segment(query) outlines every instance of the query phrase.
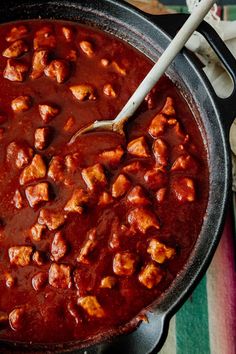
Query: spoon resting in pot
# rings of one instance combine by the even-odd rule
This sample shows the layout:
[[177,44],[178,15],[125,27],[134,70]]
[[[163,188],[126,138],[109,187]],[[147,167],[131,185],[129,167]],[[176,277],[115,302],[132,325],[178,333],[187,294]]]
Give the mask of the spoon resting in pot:
[[202,0],[192,13],[184,24],[166,49],[160,57],[157,62],[150,71],[141,83],[115,119],[111,120],[106,120],[96,121],[89,125],[82,128],[73,135],[69,142],[69,145],[75,142],[75,141],[80,135],[98,129],[103,130],[114,131],[124,136],[124,125],[128,120],[132,116],[143,101],[146,96],[158,81],[176,56],[181,50],[190,37],[197,28],[211,8],[216,1],[217,0]]

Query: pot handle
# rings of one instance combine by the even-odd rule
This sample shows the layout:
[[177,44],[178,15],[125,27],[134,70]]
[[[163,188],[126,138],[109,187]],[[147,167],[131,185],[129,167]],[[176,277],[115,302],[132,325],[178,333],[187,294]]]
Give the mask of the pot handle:
[[[215,52],[230,75],[233,81],[234,85],[233,91],[229,97],[225,98],[220,98],[214,92],[215,100],[220,110],[222,119],[222,123],[225,127],[228,132],[233,121],[236,117],[236,60],[230,51],[213,28],[212,26],[207,23],[208,22],[203,21],[199,26],[196,31],[202,34],[212,48]],[[170,35],[174,37],[176,33],[179,29],[182,26],[189,16],[190,15],[184,14],[171,14],[169,15],[149,15],[149,17],[153,22],[159,26]]]

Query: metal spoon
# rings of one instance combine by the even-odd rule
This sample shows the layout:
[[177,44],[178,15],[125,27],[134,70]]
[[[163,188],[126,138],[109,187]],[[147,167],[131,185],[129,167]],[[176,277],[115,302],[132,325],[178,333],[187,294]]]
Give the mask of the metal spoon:
[[160,57],[157,62],[150,71],[141,83],[115,119],[111,120],[106,120],[96,121],[88,126],[84,127],[75,133],[69,142],[69,145],[75,142],[75,141],[80,135],[97,129],[113,131],[118,133],[124,135],[124,125],[127,121],[132,116],[143,101],[146,96],[164,73],[173,60],[183,47],[193,33],[197,28],[213,5],[217,0],[202,0],[192,13],[166,49]]

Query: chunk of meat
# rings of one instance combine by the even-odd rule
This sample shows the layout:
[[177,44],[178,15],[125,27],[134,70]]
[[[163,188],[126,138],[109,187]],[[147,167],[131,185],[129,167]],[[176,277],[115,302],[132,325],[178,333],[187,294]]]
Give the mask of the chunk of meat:
[[46,285],[48,278],[47,274],[44,272],[39,272],[35,274],[32,278],[32,286],[34,289],[34,290],[38,291],[42,289]]
[[64,126],[63,129],[66,132],[70,132],[74,129],[75,125],[75,121],[74,117],[70,116],[72,117],[69,117]]
[[47,147],[48,147],[52,133],[51,135],[51,131],[52,132],[50,127],[41,127],[43,128],[38,128],[35,130],[34,139],[34,144],[35,148],[39,150],[43,150]]
[[154,138],[158,137],[164,134],[166,129],[168,125],[168,122],[166,117],[162,114],[157,114],[152,120],[148,130],[150,135]]
[[20,96],[14,99],[11,103],[12,110],[16,113],[24,112],[30,109],[32,105],[32,101],[31,97],[26,95],[27,96]]
[[4,70],[3,75],[4,78],[14,82],[22,82],[25,80],[27,72],[28,72],[28,65],[21,61],[12,59],[8,59],[7,62],[7,64]]
[[163,108],[162,107],[161,113],[166,115],[169,116],[175,116],[176,114],[176,112],[174,106],[174,101],[171,97],[167,97],[166,101]]
[[176,159],[171,168],[171,171],[190,171],[194,173],[196,173],[198,168],[196,160],[191,156],[189,155],[181,155]]
[[154,228],[159,229],[160,225],[155,214],[149,210],[145,208],[136,208],[132,210],[131,210],[128,215],[128,221],[130,224],[134,229],[139,231],[144,234],[151,228]]
[[81,249],[79,256],[78,255],[77,260],[79,263],[88,264],[90,263],[89,258],[89,256],[94,250],[97,245],[96,237],[97,237],[96,229],[94,228],[88,231],[87,239],[84,245]]
[[94,56],[94,52],[93,47],[91,43],[87,41],[81,41],[80,43],[80,47],[85,54],[89,57],[90,57],[90,58]]
[[17,209],[21,209],[23,206],[23,199],[21,194],[18,188],[15,192],[13,199],[13,203],[14,205]]
[[127,251],[128,252],[118,253],[114,256],[113,263],[113,270],[116,275],[123,276],[128,276],[132,275],[135,271],[137,260],[136,256],[132,253]]
[[96,164],[94,165],[89,167],[82,170],[82,176],[89,190],[93,190],[98,187],[105,187],[107,183],[107,180],[105,175],[104,170],[101,164]]
[[127,150],[131,155],[136,156],[141,158],[150,157],[148,146],[144,137],[142,136],[129,142],[127,146]]
[[87,296],[78,299],[77,304],[83,308],[88,314],[90,316],[94,317],[101,318],[105,316],[105,313],[103,309],[95,296]]
[[96,100],[96,98],[95,91],[92,85],[88,84],[81,84],[77,85],[74,85],[70,87],[70,90],[76,99],[80,101],[91,100]]
[[145,206],[150,204],[150,200],[148,199],[144,190],[142,187],[137,185],[138,186],[133,187],[132,189],[127,196],[127,200],[132,204],[134,205]]
[[110,165],[108,166],[114,167],[118,166],[124,154],[124,151],[122,147],[120,146],[119,146],[114,149],[105,151],[99,154],[99,158],[101,163]]
[[36,32],[35,37],[33,43],[35,51],[37,49],[46,47],[47,48],[55,48],[56,46],[56,39],[53,33],[53,30],[51,26],[44,26]]
[[143,269],[139,275],[138,279],[143,285],[149,289],[151,289],[159,284],[163,277],[163,273],[161,269],[157,266],[152,263],[148,263]]
[[49,283],[52,287],[59,288],[64,288],[62,289],[70,288],[71,286],[71,270],[69,265],[60,264],[52,263],[49,269],[48,279]]
[[47,123],[59,114],[60,110],[59,109],[56,105],[40,104],[39,105],[38,107],[40,115],[42,119],[45,123]]
[[32,208],[36,206],[36,205],[40,203],[49,201],[50,200],[49,195],[49,186],[47,182],[43,182],[32,186],[28,186],[25,191],[27,199],[29,203]]
[[115,284],[116,286],[117,281],[115,277],[111,276],[106,276],[108,277],[104,277],[101,281],[100,288],[105,288],[110,289],[114,288]]
[[112,61],[112,62],[111,64],[116,71],[123,76],[126,76],[127,73],[125,68],[122,68],[116,61]]
[[71,42],[72,41],[74,37],[74,33],[72,28],[71,27],[63,26],[61,30],[62,30],[62,34],[63,34],[67,42]]
[[37,241],[36,242],[41,240],[44,233],[46,229],[46,226],[44,225],[42,225],[38,223],[37,223],[31,227],[30,231],[30,235],[33,241]]
[[136,162],[133,162],[129,164],[124,167],[123,167],[122,171],[126,173],[135,174],[139,172],[142,168],[142,166],[140,162],[138,161],[134,161]]
[[83,213],[84,207],[89,201],[89,194],[85,191],[82,189],[80,188],[75,190],[74,191],[72,195],[72,196],[67,203],[64,208],[65,211],[69,212],[73,212],[81,214]]
[[18,143],[14,141],[10,143],[7,148],[7,161],[10,162],[14,161],[17,168],[22,168],[27,165],[29,164],[32,159],[33,155],[33,151],[27,144],[23,143]]
[[0,311],[0,324],[1,328],[6,325],[9,319],[8,314],[6,312]]
[[37,154],[33,157],[31,164],[25,167],[20,176],[20,184],[23,185],[45,177],[46,175],[46,166],[41,156]]
[[18,40],[14,42],[11,45],[3,51],[2,55],[7,58],[17,58],[21,56],[27,52],[29,51],[28,45],[22,40]]
[[40,251],[35,251],[33,254],[32,259],[35,264],[39,266],[42,266],[45,262],[45,258],[42,252]]
[[19,39],[23,38],[28,35],[29,31],[27,27],[24,25],[20,25],[12,28],[11,29],[9,32],[6,37],[6,41],[9,42],[13,42]]
[[154,109],[155,107],[156,109],[157,102],[156,87],[155,87],[146,95],[145,100],[146,104],[147,102],[147,108],[150,110]]
[[10,263],[13,264],[20,266],[25,266],[29,265],[31,260],[31,256],[33,251],[32,247],[28,246],[13,246],[15,247],[10,247],[8,250],[9,260],[10,258]]
[[65,166],[64,159],[60,156],[53,156],[50,162],[48,172],[48,176],[56,182],[60,182],[64,181],[65,177]]
[[41,209],[40,212],[38,220],[38,223],[42,225],[46,225],[49,230],[55,230],[57,229],[64,224],[65,220],[65,216],[59,211],[55,211],[48,209]]
[[158,203],[162,203],[165,199],[167,194],[167,188],[160,188],[156,193],[156,198]]
[[112,186],[112,196],[113,198],[117,198],[121,197],[125,194],[127,193],[131,186],[131,183],[125,175],[121,174],[117,177],[117,178],[113,185]]
[[192,179],[185,177],[178,177],[180,178],[174,180],[172,186],[172,188],[175,198],[181,202],[192,202],[195,200],[196,196],[194,183]]
[[111,84],[105,84],[103,88],[103,93],[107,96],[112,98],[116,98],[117,97],[117,93],[116,92],[112,86]]
[[70,74],[70,65],[68,61],[61,59],[56,59],[58,60],[53,60],[44,70],[45,75],[52,79],[58,81],[56,82],[60,84],[63,83],[69,78]]
[[44,72],[44,70],[48,64],[49,58],[49,54],[48,50],[37,50],[36,52],[35,50],[32,60],[32,71],[30,75],[30,76],[32,79],[36,79],[42,76]]
[[102,192],[102,193],[99,198],[98,205],[101,206],[105,206],[109,205],[113,203],[113,199],[111,195],[107,192]]
[[153,151],[157,164],[161,166],[167,166],[168,162],[168,149],[167,145],[164,141],[163,139],[159,138],[155,140],[153,144]]
[[74,173],[76,173],[78,170],[81,159],[80,161],[80,154],[78,153],[72,153],[74,154],[69,154],[65,156],[65,164],[67,172],[71,174]]
[[10,326],[14,331],[18,331],[19,330],[24,326],[25,320],[25,309],[22,307],[18,307],[20,308],[16,308],[10,312],[9,317],[9,322]]
[[151,256],[153,261],[157,262],[157,263],[161,264],[170,259],[175,255],[175,251],[173,248],[169,247],[155,239],[151,239],[149,243],[149,245],[147,251]]
[[57,262],[62,258],[64,257],[68,250],[67,242],[65,240],[61,231],[58,231],[54,236],[54,237],[53,241],[51,245],[51,255],[52,255],[51,259]]
[[7,272],[4,276],[5,276],[5,283],[6,287],[10,289],[14,287],[16,284],[16,278],[14,278],[11,274]]
[[168,182],[168,178],[167,174],[162,171],[164,170],[157,168],[153,168],[155,169],[149,170],[147,171],[144,176],[144,179],[147,185],[147,187],[153,190],[157,190],[166,186]]

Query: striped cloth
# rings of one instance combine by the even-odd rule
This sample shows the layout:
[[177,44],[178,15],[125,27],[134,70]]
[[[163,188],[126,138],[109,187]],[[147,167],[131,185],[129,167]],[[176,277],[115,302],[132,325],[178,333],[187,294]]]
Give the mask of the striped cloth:
[[[233,226],[233,216],[229,213],[221,240],[208,271],[192,294],[175,316],[171,320],[167,339],[159,354],[236,354],[236,253],[236,235],[234,236],[236,228],[236,222]],[[227,6],[221,9],[222,18],[231,20],[236,19],[236,5],[234,6]],[[150,6],[147,7],[148,0],[143,1],[135,1],[135,5],[139,5],[150,12]],[[172,10],[179,12],[188,12],[186,7],[176,5],[171,7]],[[157,1],[149,0],[149,4],[153,7],[153,12],[157,10]],[[236,196],[234,196],[235,208],[234,210],[236,218]]]

